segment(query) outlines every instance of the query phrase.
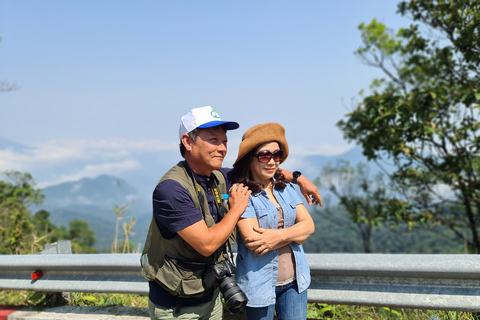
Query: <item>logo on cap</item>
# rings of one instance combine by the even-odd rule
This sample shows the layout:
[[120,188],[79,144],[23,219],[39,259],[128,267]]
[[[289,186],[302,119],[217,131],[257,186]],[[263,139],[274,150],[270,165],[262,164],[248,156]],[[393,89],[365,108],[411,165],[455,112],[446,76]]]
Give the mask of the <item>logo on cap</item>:
[[215,110],[212,109],[211,113],[212,117],[217,118],[215,119],[220,119],[220,117]]

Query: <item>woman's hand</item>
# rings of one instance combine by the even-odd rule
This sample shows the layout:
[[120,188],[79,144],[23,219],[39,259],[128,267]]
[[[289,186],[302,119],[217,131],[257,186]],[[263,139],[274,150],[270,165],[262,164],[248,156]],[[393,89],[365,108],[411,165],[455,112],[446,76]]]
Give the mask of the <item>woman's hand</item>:
[[251,235],[244,239],[244,242],[247,248],[251,250],[258,255],[262,255],[270,251],[275,250],[283,246],[283,235],[282,229],[278,230],[274,229],[265,229],[258,227],[253,227],[254,234]]

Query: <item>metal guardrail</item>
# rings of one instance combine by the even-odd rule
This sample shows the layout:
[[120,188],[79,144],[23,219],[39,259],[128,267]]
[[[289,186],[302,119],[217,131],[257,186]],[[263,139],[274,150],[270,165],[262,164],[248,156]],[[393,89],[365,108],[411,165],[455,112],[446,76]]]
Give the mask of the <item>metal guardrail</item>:
[[[423,255],[359,254],[306,254],[311,270],[312,282],[308,292],[308,302],[319,302],[333,304],[345,304],[443,310],[480,311],[480,255]],[[0,255],[0,289],[19,290],[31,290],[45,292],[91,292],[148,294],[148,284],[140,274],[140,254],[44,254],[40,255]],[[32,274],[36,271],[40,271],[44,274],[36,280],[32,280]]]
[[311,270],[312,282],[308,294],[308,302],[321,302],[333,304],[346,304],[411,308],[442,310],[473,311],[480,311],[480,255],[425,255],[381,254],[312,254],[307,256]]
[[[0,289],[19,290],[29,290],[45,292],[82,292],[127,293],[148,294],[148,284],[140,273],[140,254],[45,254],[41,255],[10,255],[0,256]],[[36,271],[42,271],[42,276],[36,280],[32,280],[32,274]]]

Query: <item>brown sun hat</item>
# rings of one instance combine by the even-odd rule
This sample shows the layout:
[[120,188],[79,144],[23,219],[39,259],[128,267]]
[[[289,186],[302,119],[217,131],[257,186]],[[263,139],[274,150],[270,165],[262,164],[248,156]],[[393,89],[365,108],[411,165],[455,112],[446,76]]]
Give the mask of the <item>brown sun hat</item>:
[[278,123],[267,123],[263,124],[259,124],[252,127],[245,132],[242,138],[242,140],[239,146],[239,150],[237,158],[233,166],[234,166],[246,155],[252,150],[261,145],[268,142],[274,141],[278,142],[280,148],[283,152],[283,160],[279,163],[283,163],[286,159],[288,157],[289,151],[287,142],[285,138],[285,130],[283,126]]

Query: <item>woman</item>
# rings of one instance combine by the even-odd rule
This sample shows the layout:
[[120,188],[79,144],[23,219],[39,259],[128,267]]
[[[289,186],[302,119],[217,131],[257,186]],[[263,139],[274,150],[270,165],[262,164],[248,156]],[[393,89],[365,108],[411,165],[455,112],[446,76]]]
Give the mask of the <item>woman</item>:
[[239,234],[236,277],[237,283],[247,296],[249,300],[245,310],[246,320],[273,319],[275,310],[278,320],[306,319],[307,303],[307,289],[310,283],[310,272],[302,246],[307,237],[314,232],[314,223],[291,183],[286,183],[279,166],[288,156],[288,145],[286,141],[284,128],[278,123],[258,124],[246,131],[240,144],[238,157],[234,164],[234,168],[237,182],[246,184],[252,192],[248,206],[237,224]]

